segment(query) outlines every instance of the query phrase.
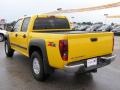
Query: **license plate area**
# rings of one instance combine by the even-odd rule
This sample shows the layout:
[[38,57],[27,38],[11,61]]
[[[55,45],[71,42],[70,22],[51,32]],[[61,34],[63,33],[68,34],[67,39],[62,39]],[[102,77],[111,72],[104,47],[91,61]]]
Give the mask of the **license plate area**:
[[96,66],[97,64],[97,58],[91,58],[93,59],[88,59],[87,62],[87,67]]

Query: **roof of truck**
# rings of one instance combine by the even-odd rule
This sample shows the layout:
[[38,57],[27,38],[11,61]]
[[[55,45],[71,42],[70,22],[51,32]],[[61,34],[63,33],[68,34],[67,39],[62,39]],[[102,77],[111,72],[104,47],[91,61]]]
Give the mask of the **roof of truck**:
[[35,14],[28,16],[26,15],[20,18],[31,17],[37,17],[35,16],[42,17],[53,17],[62,18],[66,18],[66,16],[61,15],[57,15],[45,14]]

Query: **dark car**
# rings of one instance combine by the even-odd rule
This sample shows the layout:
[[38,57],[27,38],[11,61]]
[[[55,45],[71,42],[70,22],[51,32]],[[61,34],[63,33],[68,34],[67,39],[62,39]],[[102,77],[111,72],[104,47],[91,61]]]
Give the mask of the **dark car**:
[[113,32],[117,35],[120,35],[120,26],[116,27],[111,31]]

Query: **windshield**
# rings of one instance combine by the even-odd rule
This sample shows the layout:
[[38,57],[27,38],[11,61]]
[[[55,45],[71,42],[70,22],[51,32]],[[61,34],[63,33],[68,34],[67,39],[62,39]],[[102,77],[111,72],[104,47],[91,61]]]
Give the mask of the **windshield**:
[[67,19],[65,18],[61,18],[51,17],[43,18],[45,17],[40,17],[35,20],[33,29],[35,30],[48,29],[70,29],[69,23]]

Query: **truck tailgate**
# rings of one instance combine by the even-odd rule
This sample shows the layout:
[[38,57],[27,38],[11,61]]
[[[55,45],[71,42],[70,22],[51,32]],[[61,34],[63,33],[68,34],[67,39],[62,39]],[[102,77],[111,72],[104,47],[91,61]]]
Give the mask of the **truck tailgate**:
[[68,58],[68,62],[72,62],[80,60],[94,57],[99,56],[110,54],[112,53],[113,47],[113,40],[114,36],[112,32],[103,32],[99,33],[91,33],[75,34],[68,34],[68,56],[69,54]]

